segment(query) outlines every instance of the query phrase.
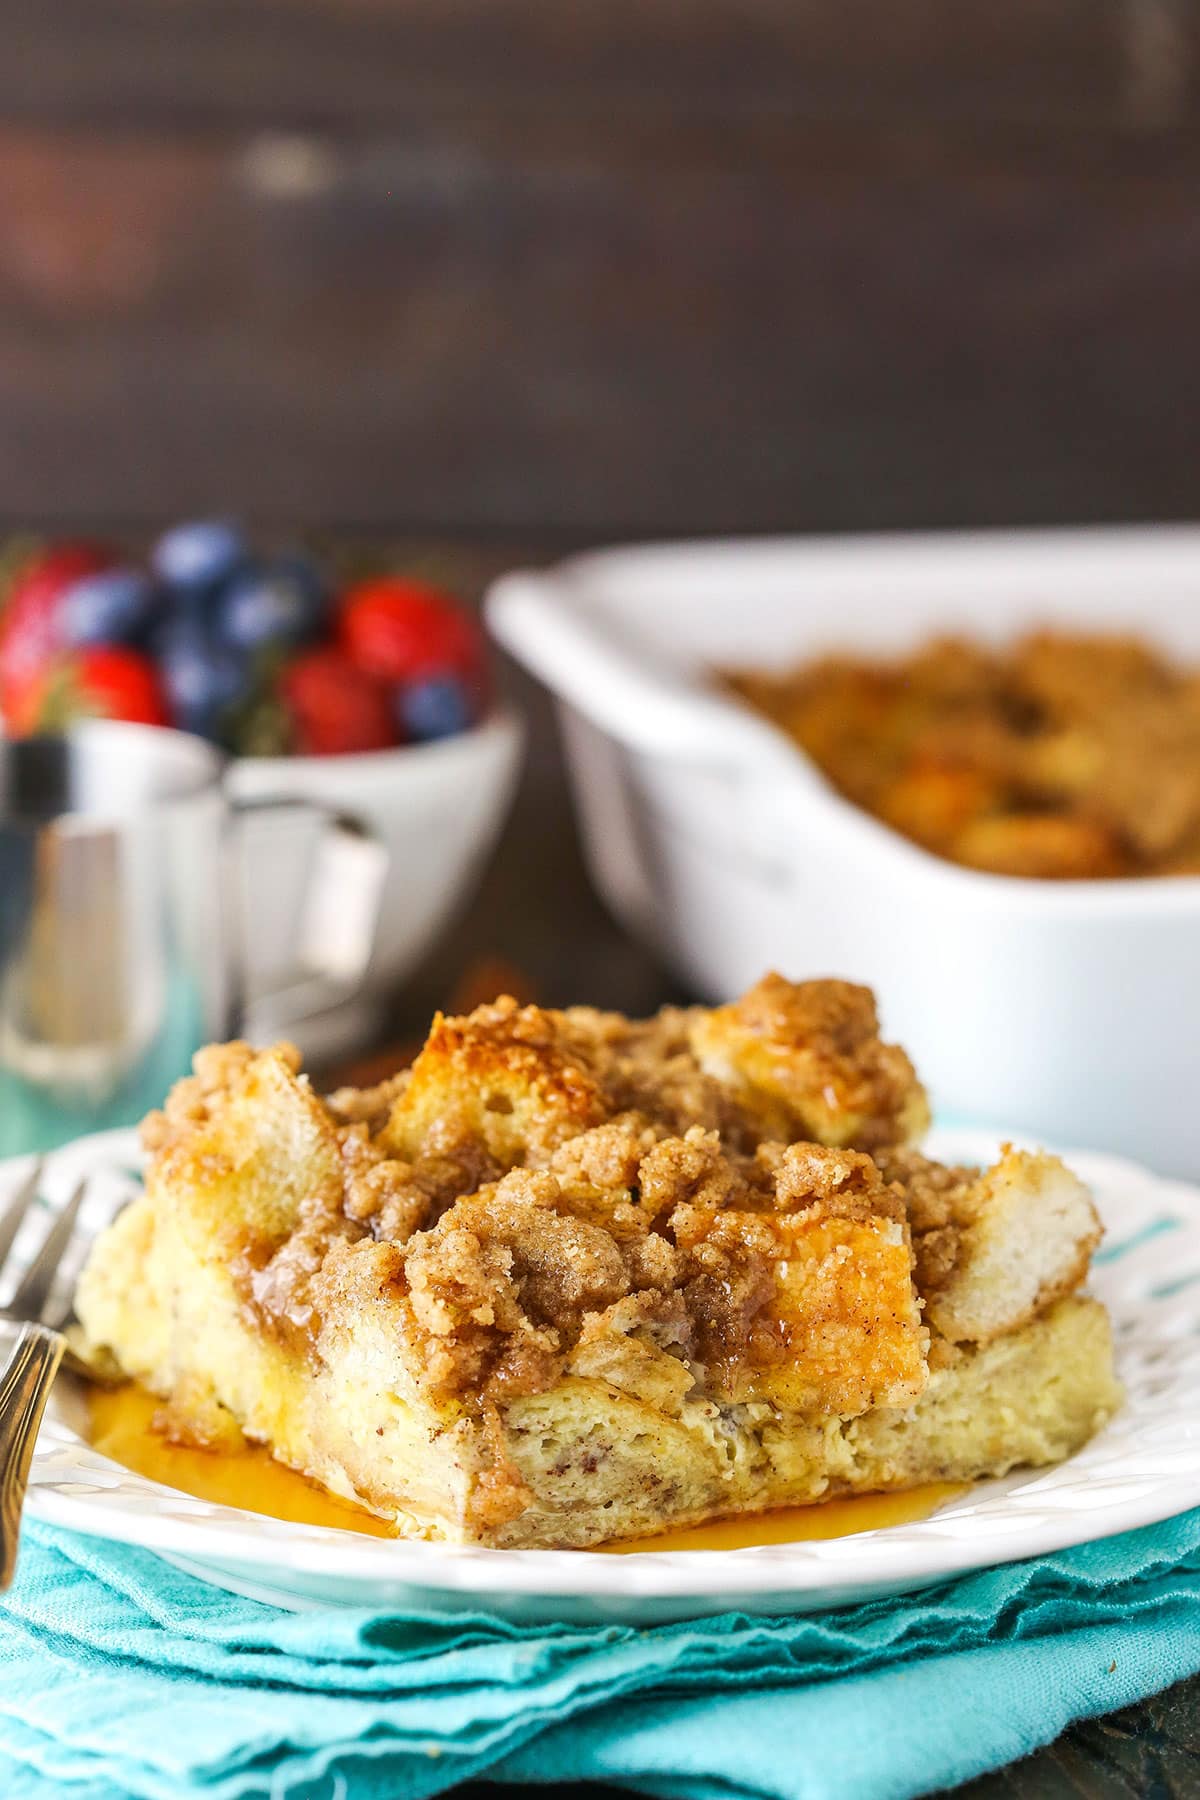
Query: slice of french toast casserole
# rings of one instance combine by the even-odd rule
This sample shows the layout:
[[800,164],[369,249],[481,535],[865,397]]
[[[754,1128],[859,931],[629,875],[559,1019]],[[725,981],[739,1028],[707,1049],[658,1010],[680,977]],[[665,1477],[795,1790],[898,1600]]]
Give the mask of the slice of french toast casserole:
[[835,979],[793,984],[770,974],[732,1006],[665,1010],[645,1022],[580,1007],[555,1012],[502,999],[459,1018],[439,1016],[413,1066],[378,1088],[317,1095],[289,1045],[258,1053],[238,1042],[205,1050],[145,1128],[147,1189],[96,1242],[77,1292],[85,1349],[163,1397],[166,1429],[217,1450],[251,1438],[328,1489],[395,1521],[402,1532],[495,1546],[581,1546],[836,1495],[982,1477],[1062,1459],[1086,1442],[1120,1402],[1105,1311],[1080,1291],[1101,1231],[1087,1190],[1056,1157],[1008,1149],[989,1170],[935,1164],[913,1147],[929,1120],[925,1095],[903,1050],[882,1042],[871,992]]

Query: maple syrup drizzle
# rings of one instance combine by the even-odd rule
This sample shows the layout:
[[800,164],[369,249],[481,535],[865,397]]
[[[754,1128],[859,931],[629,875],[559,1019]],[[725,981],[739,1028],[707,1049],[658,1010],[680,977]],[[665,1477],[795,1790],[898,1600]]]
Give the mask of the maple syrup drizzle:
[[152,1422],[162,1402],[132,1383],[114,1389],[92,1388],[88,1394],[90,1441],[95,1449],[125,1467],[162,1484],[206,1500],[289,1521],[354,1530],[380,1537],[396,1537],[394,1526],[366,1510],[336,1498],[274,1459],[265,1448],[253,1444],[234,1452],[202,1450],[175,1443],[153,1429]]
[[908,1490],[834,1499],[810,1505],[778,1508],[768,1512],[726,1519],[597,1547],[606,1554],[622,1554],[654,1550],[707,1550],[718,1551],[837,1538],[929,1518],[939,1507],[967,1492],[967,1484],[935,1483]]
[[[173,1443],[153,1429],[152,1422],[161,1402],[131,1382],[117,1389],[94,1388],[88,1393],[89,1437],[94,1448],[121,1465],[159,1483],[206,1500],[281,1519],[357,1531],[378,1537],[395,1537],[395,1527],[365,1510],[336,1498],[272,1458],[264,1448],[252,1445],[235,1452],[212,1452]],[[901,1492],[854,1497],[725,1520],[599,1547],[607,1555],[653,1550],[722,1550],[838,1537],[921,1520],[966,1491],[965,1486],[941,1483]]]

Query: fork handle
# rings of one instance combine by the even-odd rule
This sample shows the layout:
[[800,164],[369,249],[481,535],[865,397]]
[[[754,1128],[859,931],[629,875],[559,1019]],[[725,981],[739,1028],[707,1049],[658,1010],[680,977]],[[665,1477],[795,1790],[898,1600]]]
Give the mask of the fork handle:
[[40,1324],[24,1323],[0,1383],[0,1592],[10,1587],[15,1572],[20,1523],[33,1449],[54,1377],[66,1347],[64,1335]]

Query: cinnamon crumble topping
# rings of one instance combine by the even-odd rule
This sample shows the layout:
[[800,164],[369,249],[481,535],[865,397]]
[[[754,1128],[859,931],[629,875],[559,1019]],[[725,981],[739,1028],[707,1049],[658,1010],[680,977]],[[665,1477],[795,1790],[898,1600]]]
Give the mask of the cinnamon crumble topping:
[[[410,1072],[370,1090],[305,1101],[320,1148],[292,1230],[245,1245],[238,1260],[244,1301],[261,1327],[313,1355],[361,1278],[400,1309],[429,1394],[480,1409],[547,1388],[569,1372],[604,1367],[611,1382],[651,1378],[646,1346],[673,1345],[679,1390],[736,1398],[749,1370],[768,1371],[794,1358],[789,1320],[803,1315],[808,1336],[844,1332],[861,1346],[881,1305],[897,1343],[923,1343],[912,1296],[906,1213],[898,1190],[860,1147],[895,1143],[925,1117],[924,1096],[903,1052],[882,1043],[870,993],[840,981],[791,984],[770,976],[732,1008],[668,1009],[646,1022],[580,1007],[558,1013],[503,998],[462,1018],[439,1017]],[[300,1061],[290,1045],[258,1057],[244,1044],[204,1052],[144,1133],[149,1149],[166,1158],[223,1113],[263,1105],[258,1087],[296,1077]],[[851,1358],[839,1403],[851,1412],[911,1380],[903,1348],[892,1356],[881,1328],[877,1352]],[[896,1294],[855,1289],[847,1274],[854,1233],[877,1244],[897,1278]],[[790,1142],[800,1121],[829,1142]],[[803,1293],[787,1271],[805,1269]]]
[[942,1165],[909,1148],[895,1147],[879,1153],[878,1162],[882,1175],[902,1194],[912,1235],[915,1279],[922,1294],[928,1295],[945,1286],[957,1263],[964,1230],[972,1223],[976,1211],[975,1186],[981,1173],[979,1167]]

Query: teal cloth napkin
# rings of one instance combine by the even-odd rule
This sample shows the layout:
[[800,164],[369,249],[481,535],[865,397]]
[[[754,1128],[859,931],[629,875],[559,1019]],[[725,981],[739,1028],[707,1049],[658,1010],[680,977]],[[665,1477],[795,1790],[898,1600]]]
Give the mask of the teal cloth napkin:
[[222,1593],[145,1553],[33,1524],[26,1526],[17,1581],[0,1610],[0,1793],[8,1800],[243,1800],[419,1800],[472,1777],[519,1783],[598,1779],[676,1800],[897,1800],[965,1780],[1050,1742],[1071,1720],[1123,1706],[1200,1668],[1200,1511],[1163,1524],[1026,1563],[979,1573],[915,1596],[769,1622],[736,1615],[652,1629],[512,1626],[490,1616],[325,1610],[292,1615]]

